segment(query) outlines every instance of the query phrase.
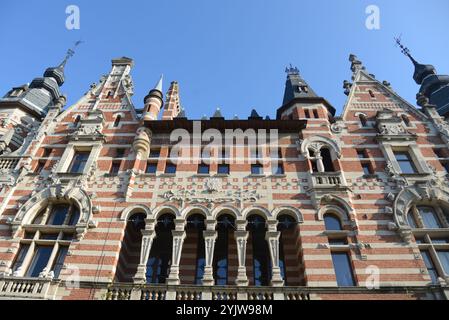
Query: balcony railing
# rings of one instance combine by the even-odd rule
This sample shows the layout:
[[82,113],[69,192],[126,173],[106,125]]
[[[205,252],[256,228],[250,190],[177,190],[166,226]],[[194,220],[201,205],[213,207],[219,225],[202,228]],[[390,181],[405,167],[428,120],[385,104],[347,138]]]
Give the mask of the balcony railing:
[[20,158],[8,157],[0,157],[0,170],[10,171],[14,170],[17,165],[19,162]]
[[214,300],[221,301],[244,300],[253,301],[294,300],[343,299],[348,295],[348,300],[358,296],[362,299],[373,298],[388,299],[390,294],[401,295],[405,298],[418,299],[430,299],[449,300],[449,288],[438,286],[404,287],[396,286],[383,287],[376,289],[369,289],[365,287],[256,287],[252,286],[242,287],[233,285],[227,286],[175,285],[155,285],[147,284],[141,285],[129,283],[120,283],[114,284],[102,282],[82,282],[74,288],[72,283],[46,279],[7,277],[2,277],[0,281],[0,299],[55,299],[70,298],[72,291],[89,289],[93,291],[92,299],[111,300],[141,300],[146,301],[169,300]]
[[17,299],[48,299],[52,298],[51,295],[54,291],[49,288],[53,285],[54,290],[57,284],[47,279],[23,278],[17,278],[10,277],[6,278],[0,279],[0,297],[4,298]]
[[325,187],[341,187],[346,185],[342,175],[340,172],[315,172],[311,174],[312,181],[312,185],[314,188]]

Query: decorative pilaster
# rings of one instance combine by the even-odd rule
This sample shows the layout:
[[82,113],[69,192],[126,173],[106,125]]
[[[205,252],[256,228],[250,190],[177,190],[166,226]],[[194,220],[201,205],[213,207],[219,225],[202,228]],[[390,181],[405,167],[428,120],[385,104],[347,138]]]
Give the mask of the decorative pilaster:
[[183,244],[186,236],[185,227],[185,220],[181,219],[175,219],[175,230],[172,230],[173,239],[172,254],[172,263],[170,269],[170,273],[166,283],[169,285],[180,285],[179,272],[179,266],[182,250]]
[[234,233],[237,245],[238,261],[239,264],[238,269],[238,274],[236,280],[236,284],[239,286],[248,286],[248,280],[246,272],[246,264],[245,266],[246,258],[246,249],[247,241],[249,233],[246,229],[246,223],[247,225],[246,219],[242,221],[236,221],[237,230]]
[[266,234],[265,238],[268,243],[270,254],[272,266],[272,270],[271,285],[279,287],[279,286],[283,286],[284,282],[282,278],[279,263],[280,258],[279,255],[279,243],[280,233],[277,229],[277,221],[268,221],[268,230]]
[[206,220],[206,229],[203,233],[205,244],[205,264],[204,273],[202,281],[202,285],[210,286],[214,285],[213,268],[213,262],[215,242],[217,237],[217,233],[215,229],[216,225],[216,220]]
[[133,277],[134,283],[146,283],[146,274],[147,264],[149,256],[154,239],[156,236],[155,227],[155,223],[156,223],[155,219],[146,219],[146,225],[145,229],[141,231],[142,233],[141,249],[140,258],[139,264],[135,276]]

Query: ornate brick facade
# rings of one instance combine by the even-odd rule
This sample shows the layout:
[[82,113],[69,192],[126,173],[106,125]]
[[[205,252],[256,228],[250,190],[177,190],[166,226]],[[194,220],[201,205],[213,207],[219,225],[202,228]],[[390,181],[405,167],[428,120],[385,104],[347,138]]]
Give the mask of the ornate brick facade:
[[[247,161],[223,165],[217,160],[230,158],[229,154],[215,151],[208,156],[213,161],[199,169],[202,163],[181,162],[174,167],[169,160],[171,147],[170,133],[177,128],[192,133],[198,123],[186,118],[180,103],[178,82],[172,82],[164,103],[161,80],[145,99],[143,109],[135,108],[131,100],[133,85],[130,73],[133,62],[128,58],[113,59],[111,70],[76,103],[64,109],[65,99],[57,90],[63,82],[63,66],[48,69],[42,79],[33,82],[32,88],[24,87],[9,92],[0,102],[0,203],[0,296],[12,298],[85,299],[442,299],[448,298],[449,270],[449,188],[447,174],[449,167],[449,126],[432,105],[426,103],[419,109],[398,96],[387,82],[378,82],[355,56],[351,55],[352,81],[343,84],[348,98],[341,116],[335,116],[335,108],[313,91],[294,68],[289,68],[284,101],[274,120],[262,119],[254,111],[248,119],[225,120],[218,111],[209,119],[201,119],[201,130],[260,129],[277,130],[276,142],[279,149],[261,148],[256,157],[263,160],[259,166]],[[232,150],[251,151],[245,139]]]

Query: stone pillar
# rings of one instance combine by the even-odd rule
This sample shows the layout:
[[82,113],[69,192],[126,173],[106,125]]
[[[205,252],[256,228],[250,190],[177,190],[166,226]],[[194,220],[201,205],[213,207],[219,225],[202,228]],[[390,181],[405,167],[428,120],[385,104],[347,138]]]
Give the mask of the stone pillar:
[[205,244],[205,264],[204,273],[202,281],[202,285],[210,286],[214,285],[213,268],[213,262],[215,243],[217,237],[217,233],[215,229],[216,225],[216,220],[206,220],[206,229],[203,233]]
[[315,156],[317,168],[318,172],[325,172],[325,170],[322,158],[320,151],[317,151]]
[[246,224],[247,224],[246,220],[237,220],[236,223],[237,229],[234,233],[237,245],[238,263],[239,263],[238,270],[238,274],[236,280],[237,286],[248,286],[248,280],[246,272],[246,267],[245,263],[246,259],[246,249],[247,241],[249,233],[246,229]]
[[276,287],[283,286],[284,282],[282,278],[281,273],[279,261],[280,257],[279,256],[279,243],[280,233],[277,229],[277,223],[276,219],[275,221],[267,221],[268,226],[268,230],[266,233],[265,239],[267,240],[270,253],[271,262],[272,266],[272,270],[271,285]]
[[155,223],[156,223],[155,219],[146,219],[145,229],[141,231],[142,233],[141,248],[140,259],[136,274],[133,278],[134,283],[146,283],[146,274],[147,264],[153,241],[156,236],[155,227]]
[[186,236],[185,227],[185,219],[175,219],[175,230],[172,230],[173,239],[172,254],[172,262],[170,268],[170,273],[167,279],[167,285],[180,285],[179,272],[179,266],[182,250],[183,244]]

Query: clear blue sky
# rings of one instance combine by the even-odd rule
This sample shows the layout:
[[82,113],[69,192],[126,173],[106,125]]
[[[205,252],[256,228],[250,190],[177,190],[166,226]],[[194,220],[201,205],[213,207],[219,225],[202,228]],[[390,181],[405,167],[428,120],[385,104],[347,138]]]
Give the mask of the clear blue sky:
[[[0,94],[6,93],[11,87],[29,82],[35,77],[41,75],[46,67],[55,65],[61,61],[67,49],[78,39],[85,41],[66,67],[66,82],[61,90],[68,95],[69,104],[75,103],[88,88],[110,69],[110,59],[126,55],[136,60],[132,74],[135,86],[134,105],[140,109],[143,98],[155,83],[162,72],[165,76],[164,92],[172,80],[179,80],[182,102],[190,118],[199,118],[204,114],[211,115],[219,105],[225,117],[247,117],[254,106],[261,115],[274,117],[276,109],[281,105],[285,81],[284,67],[290,63],[298,67],[303,76],[318,94],[328,99],[340,113],[346,99],[342,87],[343,80],[350,79],[348,56],[353,52],[379,80],[389,80],[396,91],[414,104],[418,87],[412,80],[413,67],[394,44],[393,36],[401,34],[404,42],[419,62],[434,64],[440,74],[449,74],[449,1],[355,0],[334,1],[266,0],[210,0],[118,1],[50,0],[30,1],[0,0],[1,71]],[[65,27],[66,5],[77,4],[81,11],[81,29],[69,31]],[[379,5],[381,30],[367,30],[365,8],[371,4]]]

